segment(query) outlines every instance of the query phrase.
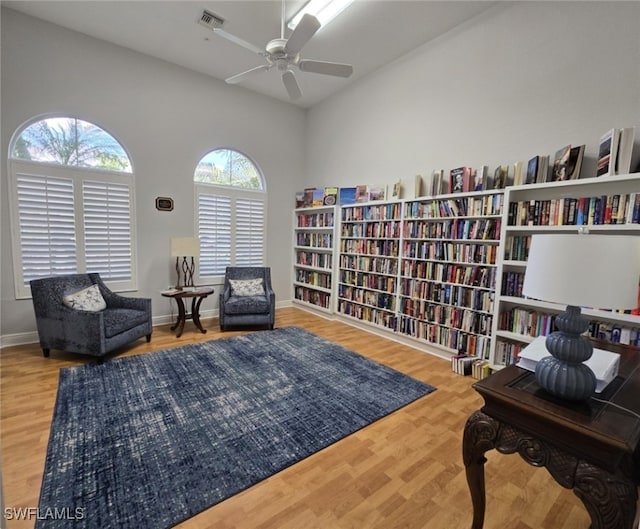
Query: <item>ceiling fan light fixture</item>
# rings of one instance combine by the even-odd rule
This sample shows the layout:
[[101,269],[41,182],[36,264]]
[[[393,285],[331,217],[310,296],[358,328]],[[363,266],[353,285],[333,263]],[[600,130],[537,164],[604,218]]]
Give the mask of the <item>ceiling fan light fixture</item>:
[[297,12],[287,24],[289,29],[294,30],[297,25],[305,14],[310,14],[316,17],[319,21],[322,28],[326,25],[343,11],[347,7],[354,1],[352,0],[309,0],[300,11]]

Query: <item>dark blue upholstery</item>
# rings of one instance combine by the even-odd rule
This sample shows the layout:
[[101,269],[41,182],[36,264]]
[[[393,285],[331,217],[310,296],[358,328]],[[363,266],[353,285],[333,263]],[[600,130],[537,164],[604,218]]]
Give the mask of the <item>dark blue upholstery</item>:
[[[44,356],[49,356],[50,349],[54,349],[96,356],[102,356],[132,341],[144,336],[150,341],[152,332],[151,307],[151,300],[146,298],[137,298],[121,296],[112,292],[103,282],[97,272],[88,274],[73,274],[36,279],[30,282],[32,297],[40,343]],[[94,312],[73,309],[64,305],[62,298],[92,285],[97,284],[107,306],[103,311]]]
[[[231,326],[267,326],[273,330],[275,321],[275,294],[271,285],[270,267],[226,267],[225,281],[222,293],[220,295],[220,304],[219,311],[220,329],[224,331]],[[243,280],[261,278],[265,289],[265,295],[259,296],[233,296],[229,279]]]

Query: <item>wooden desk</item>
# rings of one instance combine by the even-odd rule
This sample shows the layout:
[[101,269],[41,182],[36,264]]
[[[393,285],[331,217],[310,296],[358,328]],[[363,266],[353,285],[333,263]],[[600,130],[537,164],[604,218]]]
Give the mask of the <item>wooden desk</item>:
[[[178,307],[178,316],[175,325],[171,326],[171,330],[177,330],[176,337],[180,337],[183,331],[185,322],[188,318],[192,319],[197,328],[203,333],[208,332],[203,327],[200,321],[200,316],[199,311],[201,303],[205,298],[214,293],[214,289],[210,287],[198,287],[194,290],[183,290],[166,292],[162,292],[163,296],[175,299]],[[191,313],[186,313],[185,300],[191,297]]]
[[485,400],[484,406],[469,417],[464,430],[463,457],[473,505],[472,529],[483,529],[485,512],[484,453],[493,448],[504,454],[519,453],[524,460],[534,466],[545,467],[556,481],[565,488],[572,489],[584,504],[592,520],[591,529],[631,529],[634,525],[640,470],[639,444],[640,440],[640,353],[635,349],[598,344],[598,348],[604,348],[621,353],[619,376],[601,393],[594,396],[606,402],[592,399],[585,403],[571,403],[556,399],[537,386],[533,373],[514,366],[508,367],[473,385]]

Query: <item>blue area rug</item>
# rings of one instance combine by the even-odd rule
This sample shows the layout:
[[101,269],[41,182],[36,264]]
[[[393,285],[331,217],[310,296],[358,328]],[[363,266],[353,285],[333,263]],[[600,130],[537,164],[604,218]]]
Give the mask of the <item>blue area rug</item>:
[[283,469],[430,392],[435,388],[381,365],[295,326],[184,346],[177,348],[61,370],[40,498],[37,528],[145,529],[168,528]]

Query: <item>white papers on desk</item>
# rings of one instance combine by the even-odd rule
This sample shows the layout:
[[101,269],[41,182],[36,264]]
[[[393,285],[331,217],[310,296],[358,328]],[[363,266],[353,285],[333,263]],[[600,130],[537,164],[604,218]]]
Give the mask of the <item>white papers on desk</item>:
[[[597,393],[602,392],[605,388],[618,374],[620,355],[612,352],[594,348],[591,358],[584,363],[593,371],[596,376],[597,383],[596,388]],[[545,346],[546,336],[539,336],[519,353],[519,360],[516,365],[530,371],[534,371],[539,360],[551,355]]]

